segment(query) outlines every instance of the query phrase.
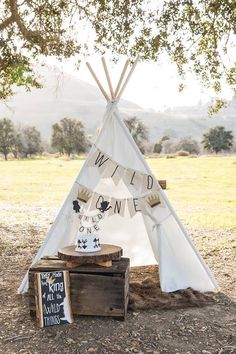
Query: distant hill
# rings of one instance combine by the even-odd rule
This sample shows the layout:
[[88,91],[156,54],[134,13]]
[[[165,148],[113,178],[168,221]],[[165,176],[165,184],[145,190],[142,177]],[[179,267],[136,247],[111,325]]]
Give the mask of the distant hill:
[[155,113],[155,118],[153,113],[140,112],[139,117],[143,119],[147,125],[151,127],[150,132],[150,138],[152,142],[164,135],[168,134],[173,137],[180,138],[178,137],[191,136],[199,141],[202,137],[202,135],[212,127],[219,125],[223,125],[226,129],[234,131],[233,132],[236,139],[236,102],[232,102],[226,109],[223,109],[216,115],[209,117],[208,112],[208,105],[202,105],[190,107],[176,107],[172,109],[168,109],[162,113]]
[[[89,134],[93,134],[100,123],[105,109],[105,100],[97,88],[67,74],[59,75],[57,70],[47,68],[43,68],[41,74],[44,87],[38,90],[34,89],[30,92],[20,90],[6,103],[0,103],[0,117],[7,117],[11,119],[16,123],[24,125],[33,125],[37,127],[45,140],[49,140],[51,135],[51,125],[65,117],[75,118],[81,120]],[[173,109],[169,109],[162,113],[151,111],[146,111],[137,105],[125,100],[120,101],[119,108],[124,117],[131,116],[136,116],[144,121],[149,129],[151,141],[155,141],[165,134],[169,134],[175,137],[191,136],[198,139],[211,127],[217,125],[222,125],[229,129],[233,130],[236,137],[236,104],[232,103],[228,108],[223,110],[215,117],[209,118],[207,115],[207,106],[201,105],[193,107],[177,107]]]

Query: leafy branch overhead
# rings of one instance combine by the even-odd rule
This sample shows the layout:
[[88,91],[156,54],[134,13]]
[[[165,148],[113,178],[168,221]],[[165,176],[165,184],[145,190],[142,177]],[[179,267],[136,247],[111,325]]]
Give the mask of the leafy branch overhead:
[[[71,0],[35,1],[3,0],[0,9],[1,14],[0,31],[0,98],[4,98],[12,94],[13,84],[21,85],[27,88],[41,86],[32,70],[32,61],[42,56],[49,56],[53,55],[59,58],[67,58],[77,54],[82,55],[93,51],[104,52],[107,48],[115,54],[124,54],[133,57],[139,54],[142,59],[157,61],[167,57],[175,63],[179,74],[181,78],[180,89],[183,89],[184,77],[187,70],[194,72],[200,81],[207,87],[212,87],[217,94],[221,93],[222,83],[226,82],[236,94],[236,64],[234,59],[232,45],[235,40],[236,26],[236,2],[231,0],[200,0],[196,1],[186,0],[170,0],[162,2],[143,0],[130,1],[124,0],[119,1]],[[224,103],[219,99],[215,109],[220,109]],[[90,40],[84,33],[91,33]]]

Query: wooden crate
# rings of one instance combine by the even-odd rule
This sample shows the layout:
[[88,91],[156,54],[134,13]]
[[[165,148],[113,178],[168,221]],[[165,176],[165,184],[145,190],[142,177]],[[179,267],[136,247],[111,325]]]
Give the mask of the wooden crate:
[[128,303],[129,279],[129,266],[130,262],[128,258],[123,258],[119,261],[113,261],[112,267],[107,268],[95,265],[82,265],[76,268],[71,269],[67,267],[66,262],[60,260],[56,257],[47,257],[46,259],[42,259],[30,268],[29,273],[29,303],[31,316],[35,316],[35,298],[34,273],[41,271],[68,270],[70,274],[70,288],[72,309],[73,315],[86,315],[109,316],[125,319]]

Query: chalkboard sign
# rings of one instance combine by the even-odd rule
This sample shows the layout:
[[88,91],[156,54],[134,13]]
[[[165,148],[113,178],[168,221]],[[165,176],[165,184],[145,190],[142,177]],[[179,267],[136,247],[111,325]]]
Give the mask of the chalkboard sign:
[[69,271],[53,271],[49,272],[35,272],[35,285],[36,315],[37,323],[40,327],[44,327],[63,324],[72,323],[73,319],[71,308],[70,295],[70,290]]

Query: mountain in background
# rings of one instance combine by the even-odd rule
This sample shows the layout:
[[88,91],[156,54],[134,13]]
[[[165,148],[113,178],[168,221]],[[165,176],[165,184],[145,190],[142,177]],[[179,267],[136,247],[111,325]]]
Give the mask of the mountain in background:
[[[13,120],[14,123],[24,125],[32,125],[39,129],[44,140],[50,140],[51,132],[51,125],[66,117],[74,118],[82,121],[88,134],[94,134],[101,122],[105,109],[106,104],[104,99],[98,88],[82,81],[68,74],[61,74],[56,70],[48,68],[43,68],[40,72],[42,79],[43,89],[32,89],[30,93],[20,89],[7,103],[0,103],[0,117],[7,117]],[[201,139],[202,135],[211,127],[218,125],[222,125],[227,129],[232,130],[236,138],[236,103],[232,102],[227,108],[222,110],[214,117],[209,117],[207,113],[207,105],[201,105],[190,107],[176,107],[172,109],[168,109],[161,113],[153,111],[148,111],[133,103],[122,99],[119,104],[119,108],[124,118],[131,116],[135,116],[141,119],[148,127],[151,142],[154,142],[164,135],[168,134],[177,138],[187,136],[191,136],[197,139]]]

